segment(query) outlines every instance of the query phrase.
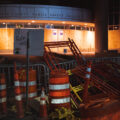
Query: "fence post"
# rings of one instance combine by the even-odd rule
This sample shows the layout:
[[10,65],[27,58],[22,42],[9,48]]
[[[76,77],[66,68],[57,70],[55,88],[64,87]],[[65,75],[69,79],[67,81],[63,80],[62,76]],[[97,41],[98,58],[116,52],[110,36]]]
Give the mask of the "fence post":
[[85,103],[89,100],[87,100],[88,96],[88,87],[90,82],[91,70],[91,65],[92,63],[91,62],[87,62],[87,67],[85,77],[85,81],[83,93],[83,103]]

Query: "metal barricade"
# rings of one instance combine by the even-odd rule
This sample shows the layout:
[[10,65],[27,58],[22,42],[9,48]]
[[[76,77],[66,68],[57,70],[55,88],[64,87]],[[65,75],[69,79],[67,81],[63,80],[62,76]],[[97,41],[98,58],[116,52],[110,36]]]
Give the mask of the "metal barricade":
[[72,60],[70,61],[59,63],[61,67],[62,68],[66,70],[68,70],[76,67],[77,63],[75,60]]
[[92,63],[97,63],[107,61],[116,62],[114,63],[120,64],[120,57],[105,57],[97,58],[93,57],[95,58],[88,58],[86,59],[92,61]]
[[[92,61],[93,64],[96,63],[108,61],[114,62],[118,64],[120,64],[120,57],[104,57],[98,58],[92,57],[94,58],[88,58],[86,59]],[[77,64],[76,60],[72,60],[70,61],[59,63],[62,69],[63,68],[66,70],[68,70],[76,67],[77,65]]]
[[[37,71],[37,88],[38,92],[41,91],[41,86],[44,86],[46,91],[44,92],[48,93],[48,91],[49,77],[50,71],[48,67],[45,63],[40,63],[42,64],[31,64],[30,63],[29,68],[33,68],[32,69]],[[14,66],[9,64],[4,64],[6,65],[1,64],[0,67],[0,73],[5,73],[6,77],[7,90],[12,89],[14,89]],[[75,60],[70,61],[61,63],[59,63],[62,69],[63,68],[66,70],[74,68],[76,65],[77,64]],[[20,68],[25,69],[26,69],[26,65],[22,65],[18,64],[17,67],[17,69],[22,69]]]
[[[40,63],[42,64],[30,64],[29,67],[37,71],[37,88],[38,94],[41,90],[41,86],[44,86],[46,91],[44,92],[48,93],[48,89],[49,79],[50,71],[48,67],[45,63]],[[11,91],[13,90],[14,92],[14,66],[12,65],[4,64],[6,65],[1,64],[0,67],[0,73],[5,73],[6,77],[7,91],[11,90]],[[120,64],[120,57],[104,57],[102,58],[88,58],[87,60],[93,61],[91,62],[94,63],[92,64],[106,61],[110,61],[115,62],[119,64]],[[70,60],[72,61],[63,62],[58,64],[62,67],[60,68],[62,68],[66,70],[69,70],[75,68],[77,66],[77,62],[74,60]],[[23,68],[26,69],[26,65],[17,65],[17,69]]]
[[[41,86],[44,86],[47,94],[48,92],[48,88],[49,74],[49,70],[47,66],[45,65],[47,64],[32,64],[28,66],[30,67],[28,68],[31,68],[35,70],[36,70],[37,74],[37,87],[38,93],[41,89]],[[14,89],[14,67],[13,65],[9,65],[5,64],[7,65],[0,65],[0,73],[5,73],[6,77],[7,90],[12,89]],[[17,69],[22,69],[20,68],[26,69],[26,65],[17,65]]]

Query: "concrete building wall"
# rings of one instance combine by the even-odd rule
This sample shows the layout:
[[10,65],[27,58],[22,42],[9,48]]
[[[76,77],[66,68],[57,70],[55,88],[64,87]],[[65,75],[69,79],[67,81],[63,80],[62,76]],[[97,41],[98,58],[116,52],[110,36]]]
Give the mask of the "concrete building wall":
[[104,52],[108,50],[108,0],[96,0],[95,13],[95,24],[96,22],[95,27],[96,31],[95,32],[95,52],[98,53]]

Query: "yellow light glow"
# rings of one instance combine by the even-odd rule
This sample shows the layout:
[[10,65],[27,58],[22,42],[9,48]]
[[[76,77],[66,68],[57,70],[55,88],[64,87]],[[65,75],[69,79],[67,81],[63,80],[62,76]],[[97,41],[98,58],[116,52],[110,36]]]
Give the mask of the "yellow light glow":
[[39,24],[39,23],[43,23],[48,24],[46,23],[54,24],[52,23],[57,24],[62,24],[60,23],[71,25],[69,24],[77,25],[81,25],[82,26],[86,24],[91,27],[94,27],[96,25],[93,23],[89,23],[79,22],[65,21],[60,21],[46,20],[31,20],[33,21],[29,20],[9,20],[5,19],[7,20],[0,20],[0,23],[31,23],[32,21]]
[[14,34],[14,29],[10,29],[4,28],[5,29],[0,29],[0,54],[3,53],[8,53],[9,54],[13,52],[13,48]]
[[64,24],[67,23],[63,21],[62,23]]
[[[94,34],[95,35],[94,31],[90,31],[76,30],[65,30],[55,29],[55,30],[53,29],[52,31],[48,29],[45,29],[45,42],[56,41],[64,41],[68,40],[68,36],[69,37],[74,40],[76,44],[81,51],[82,53],[86,54],[91,53],[89,54],[94,54],[95,50],[94,52],[95,48],[95,38]],[[69,49],[70,48],[55,48],[54,47],[53,52],[61,53],[59,54],[64,54],[64,49],[67,49],[67,53],[65,54],[72,54]],[[52,34],[55,33],[57,34]]]
[[[72,38],[75,42],[81,51],[82,52],[86,53],[89,52],[94,52],[94,42],[95,40],[94,35],[94,31],[88,31],[72,30],[68,30],[52,29],[45,29],[45,33],[44,37],[45,36],[44,40],[49,42],[52,41],[63,41],[68,40],[68,37]],[[5,29],[0,29],[0,50],[8,51],[9,50],[13,50],[14,33],[14,29],[10,29],[4,28]],[[68,48],[55,48],[53,52],[57,52],[62,54],[64,53],[64,49],[67,49],[67,53],[67,54],[71,54],[69,50],[68,49]]]
[[120,30],[109,30],[108,33],[108,49],[111,50],[118,50],[120,53]]
[[[51,29],[47,30],[45,28],[45,36],[44,40],[47,41],[62,41],[68,40],[68,36],[69,37],[74,40],[77,45],[83,54],[85,54],[90,53],[90,54],[94,53],[95,47],[95,31],[76,30],[71,30],[63,29],[65,30],[55,29],[55,31]],[[12,50],[13,52],[14,36],[14,29],[6,28],[1,28],[0,31],[0,54],[5,51],[5,53],[9,53],[10,54]],[[108,46],[109,50],[113,50],[116,49],[120,51],[120,46],[119,42],[120,38],[120,30],[109,30],[108,33]],[[29,24],[32,22],[29,20],[23,20],[25,21],[19,20],[0,20],[1,24],[5,23],[4,24],[12,22],[12,23],[21,22],[27,22]],[[58,23],[62,23],[62,21],[38,21],[40,20],[36,21],[35,19],[35,23],[51,23],[49,24]],[[65,24],[83,25],[86,23],[74,22],[66,21]],[[63,53],[63,50],[66,48],[58,49],[57,47],[56,52]],[[87,23],[88,26],[93,26],[94,28],[94,24],[92,23]],[[53,31],[57,33],[56,34],[54,37],[53,32]],[[66,51],[69,53],[69,50]]]
[[35,23],[35,21],[32,21],[32,23]]
[[94,42],[95,38],[94,35],[95,37],[94,32],[90,31],[88,31],[86,37],[87,35],[87,39],[88,47],[89,45],[91,49],[91,47],[94,48],[95,44],[95,40]]
[[[82,52],[86,52],[90,51],[92,52],[94,48],[94,43],[93,43],[95,40],[94,36],[93,38],[94,34],[87,32],[89,31],[81,30],[75,30],[61,29],[63,30],[59,29],[48,29],[46,30],[45,28],[44,37],[45,37],[44,40],[47,41],[63,41],[68,40],[68,37],[72,38],[75,42]],[[50,25],[55,24],[62,24],[74,26],[84,26],[85,24],[89,26],[89,27],[93,27],[96,25],[93,23],[75,22],[69,21],[60,21],[44,20],[31,20],[33,21],[29,20],[0,20],[1,25],[2,24],[11,23],[18,24],[19,26],[19,22],[21,24],[27,24],[29,25],[33,23],[38,24],[45,24],[49,23]],[[0,29],[0,50],[13,50],[14,34],[14,29],[10,29],[4,28],[5,29]],[[58,48],[54,50],[57,52],[62,53],[63,53],[64,49],[68,49],[66,48],[58,49],[60,48]],[[67,50],[68,53],[71,51]],[[95,32],[93,31],[92,31],[93,33]],[[55,33],[57,34],[52,34]],[[87,39],[90,38],[92,39]]]

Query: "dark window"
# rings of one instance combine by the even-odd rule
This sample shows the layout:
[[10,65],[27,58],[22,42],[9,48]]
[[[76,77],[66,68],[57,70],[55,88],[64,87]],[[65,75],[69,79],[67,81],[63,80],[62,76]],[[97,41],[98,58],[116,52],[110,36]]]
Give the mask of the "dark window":
[[117,14],[115,14],[115,25],[118,25],[119,23],[119,15]]
[[81,27],[80,26],[76,26],[76,30],[81,30]]
[[75,29],[75,27],[76,26],[72,25],[71,24],[70,29]]
[[56,29],[64,29],[64,26],[60,25],[53,25],[53,28]]
[[113,15],[110,15],[109,18],[109,25],[113,25]]
[[70,29],[70,27],[71,26],[67,25],[66,24],[65,29]]

